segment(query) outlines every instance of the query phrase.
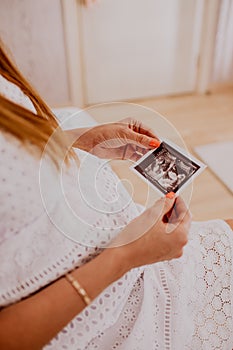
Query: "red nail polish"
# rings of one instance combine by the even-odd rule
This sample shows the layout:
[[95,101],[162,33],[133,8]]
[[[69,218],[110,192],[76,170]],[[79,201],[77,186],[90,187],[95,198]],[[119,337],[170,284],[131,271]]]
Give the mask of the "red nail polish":
[[166,194],[166,198],[173,199],[175,197],[175,193],[174,192],[170,192]]
[[160,146],[161,142],[156,140],[151,140],[149,144],[149,146],[157,148]]

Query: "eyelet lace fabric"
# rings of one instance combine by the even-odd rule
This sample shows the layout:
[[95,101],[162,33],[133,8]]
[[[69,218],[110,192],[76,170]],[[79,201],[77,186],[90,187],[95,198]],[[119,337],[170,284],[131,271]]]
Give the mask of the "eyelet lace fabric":
[[[58,190],[57,174],[51,165],[49,159],[45,159],[40,179],[41,165],[38,159],[30,154],[11,135],[0,134],[0,183],[0,308],[16,302],[47,285],[75,267],[80,266],[96,256],[126,224],[139,214],[138,208],[133,202],[117,177],[106,163],[82,152],[78,153],[85,165],[80,173],[74,166],[63,173],[62,194]],[[233,348],[232,329],[232,260],[233,234],[229,226],[220,219],[206,222],[193,223],[189,235],[189,241],[181,258],[167,262],[163,262],[131,270],[120,279],[107,288],[86,308],[78,315],[46,345],[45,349],[91,350],[95,349],[108,350],[229,350]],[[11,89],[11,99],[20,104],[17,90]],[[0,92],[8,94],[4,88],[0,83]],[[97,277],[102,271],[96,271]]]
[[168,262],[159,263],[131,271],[120,280],[109,287],[87,308],[70,323],[45,349],[107,349],[111,350],[116,349],[126,350],[163,349],[208,350],[212,349],[231,350],[233,342],[232,337],[232,236],[232,232],[226,224],[218,219],[212,221],[193,224],[190,233],[190,239],[182,258]]

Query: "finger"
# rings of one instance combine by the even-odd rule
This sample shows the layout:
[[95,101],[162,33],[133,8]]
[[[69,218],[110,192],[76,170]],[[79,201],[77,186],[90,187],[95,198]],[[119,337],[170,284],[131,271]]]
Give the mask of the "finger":
[[136,154],[134,152],[128,159],[131,161],[136,162],[141,158]]
[[148,149],[137,148],[136,146],[129,143],[126,144],[126,145],[115,148],[103,148],[101,149],[102,151],[100,154],[100,151],[99,149],[98,152],[99,157],[100,155],[101,154],[104,159],[105,158],[107,158],[111,153],[111,158],[113,159],[117,159],[126,160],[126,159],[134,161],[134,162],[139,160],[142,156],[148,152]]
[[168,222],[171,223],[177,222],[177,218],[176,207],[176,200],[174,204],[174,205],[170,211],[171,212],[167,213],[166,217],[167,215],[167,218]]
[[178,217],[179,217],[183,214],[189,211],[183,199],[181,198],[183,197],[177,196],[177,198],[175,206],[175,210]]
[[191,221],[191,214],[184,201],[181,197],[177,197],[177,199],[175,205],[175,209],[177,217],[177,221],[179,221],[185,224],[189,225]]
[[[92,153],[100,158],[104,158],[105,159],[110,158],[114,160],[117,160],[128,159],[126,155],[128,152],[126,147],[128,146],[121,146],[123,147],[113,148],[98,148],[98,150],[97,152],[93,151]],[[126,150],[127,152],[125,152]]]
[[127,150],[123,152],[123,156],[122,159],[138,160],[144,156],[150,149],[148,148],[143,148],[139,146],[132,144],[129,143],[123,147],[127,147]]
[[159,206],[160,208],[160,218],[164,221],[162,222],[166,222],[166,216],[170,211],[173,207],[176,200],[176,199],[175,195],[173,198],[164,197],[156,201],[154,204],[155,207]]
[[138,159],[139,155],[136,152],[135,146],[131,144],[127,144],[126,152],[124,152],[124,159],[126,159],[134,161],[137,159]]
[[161,142],[157,139],[147,136],[143,134],[138,133],[128,128],[126,136],[128,140],[130,140],[131,143],[139,146],[143,148],[155,148],[159,147],[160,143]]
[[125,147],[127,147],[126,151],[123,152],[123,153],[122,159],[127,159],[135,162],[137,161],[145,155],[148,151],[148,149],[144,149],[137,147],[134,146],[136,145],[131,145],[129,144]]
[[170,210],[164,215],[163,220],[166,223],[172,223],[176,221],[177,220],[177,216],[175,208],[176,204],[176,198],[174,202],[174,203]]
[[158,140],[159,142],[159,138],[158,137],[151,128],[147,127],[145,124],[141,123],[140,122],[139,129],[137,132],[141,133],[145,135],[153,138]]
[[143,148],[139,146],[132,145],[133,149],[134,149],[134,153],[135,153],[138,159],[139,159],[145,155],[149,150],[150,152],[150,149],[148,148]]
[[140,121],[130,117],[127,117],[120,121],[127,124],[130,129],[134,131],[145,135],[156,139],[159,140],[159,139],[152,129],[150,128],[146,125]]

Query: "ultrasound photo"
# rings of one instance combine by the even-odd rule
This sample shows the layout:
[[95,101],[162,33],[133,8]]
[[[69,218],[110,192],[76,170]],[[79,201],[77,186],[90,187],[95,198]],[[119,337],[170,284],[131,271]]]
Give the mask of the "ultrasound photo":
[[185,184],[189,181],[201,170],[205,167],[202,163],[189,156],[182,153],[176,148],[172,146],[166,142],[162,142],[160,146],[152,152],[141,158],[132,168],[136,172],[145,179],[149,181],[154,187],[160,191],[165,194],[171,192],[176,193]]

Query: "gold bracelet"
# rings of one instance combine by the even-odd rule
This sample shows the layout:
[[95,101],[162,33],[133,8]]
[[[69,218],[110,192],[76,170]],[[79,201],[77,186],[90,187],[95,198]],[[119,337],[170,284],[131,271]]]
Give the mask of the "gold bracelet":
[[73,287],[76,291],[81,297],[87,306],[88,305],[91,303],[91,299],[88,295],[86,291],[72,275],[73,274],[69,273],[65,275],[65,277],[67,280]]

